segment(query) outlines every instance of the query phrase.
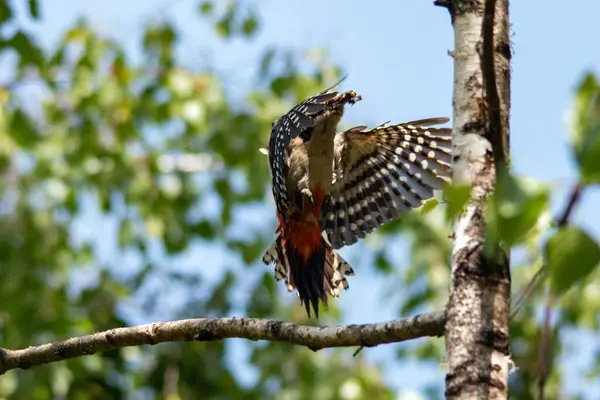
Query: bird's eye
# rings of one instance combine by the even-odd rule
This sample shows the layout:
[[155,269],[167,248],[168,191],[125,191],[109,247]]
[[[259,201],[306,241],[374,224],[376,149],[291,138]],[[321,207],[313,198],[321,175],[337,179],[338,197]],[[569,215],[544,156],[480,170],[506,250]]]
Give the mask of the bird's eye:
[[313,128],[306,128],[299,135],[301,139],[305,142],[310,140],[312,136],[312,132]]

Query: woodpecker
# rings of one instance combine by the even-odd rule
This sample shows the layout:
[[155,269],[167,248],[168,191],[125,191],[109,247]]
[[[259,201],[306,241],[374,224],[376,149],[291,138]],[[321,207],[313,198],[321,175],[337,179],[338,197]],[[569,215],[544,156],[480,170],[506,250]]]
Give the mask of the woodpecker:
[[419,207],[449,180],[451,175],[451,128],[431,128],[431,126],[448,122],[448,118],[430,118],[390,126],[386,123],[370,130],[360,125],[337,134],[337,126],[343,115],[345,105],[359,102],[361,98],[353,89],[339,94],[331,88],[303,101],[273,123],[268,147],[260,150],[268,156],[278,223],[276,240],[261,258],[266,265],[275,263],[275,280],[285,280],[288,291],[296,291],[310,318],[312,308],[317,319],[319,300],[327,308],[328,295],[338,298],[340,289],[348,289],[347,275],[355,275],[352,267],[333,250],[353,244],[383,224],[395,219],[403,213]]

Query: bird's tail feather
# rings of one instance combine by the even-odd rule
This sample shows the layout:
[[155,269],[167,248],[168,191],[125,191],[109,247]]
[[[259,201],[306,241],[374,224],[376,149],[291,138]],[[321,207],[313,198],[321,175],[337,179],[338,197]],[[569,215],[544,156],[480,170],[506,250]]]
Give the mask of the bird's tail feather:
[[330,243],[321,237],[320,244],[312,247],[310,253],[301,253],[291,240],[282,240],[281,232],[276,240],[266,252],[262,259],[265,264],[275,263],[275,280],[284,280],[289,293],[296,290],[301,302],[305,306],[308,316],[311,316],[311,306],[314,311],[315,317],[318,318],[318,307],[320,300],[327,309],[327,296],[338,297],[340,289],[348,289],[349,285],[346,276],[355,274],[352,267],[339,255],[334,251]]

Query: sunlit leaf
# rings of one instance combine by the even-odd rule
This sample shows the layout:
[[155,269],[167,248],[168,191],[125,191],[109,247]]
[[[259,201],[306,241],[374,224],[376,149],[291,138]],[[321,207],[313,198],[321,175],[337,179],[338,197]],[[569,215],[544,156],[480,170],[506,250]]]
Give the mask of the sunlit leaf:
[[581,280],[588,276],[600,262],[600,247],[597,242],[582,229],[578,227],[565,227],[559,229],[547,242],[545,248],[545,256],[551,279],[553,291],[557,294],[561,294],[568,290]]
[[432,198],[426,201],[425,201],[423,205],[420,209],[421,213],[423,214],[427,214],[432,211],[438,206],[439,202],[436,198]]

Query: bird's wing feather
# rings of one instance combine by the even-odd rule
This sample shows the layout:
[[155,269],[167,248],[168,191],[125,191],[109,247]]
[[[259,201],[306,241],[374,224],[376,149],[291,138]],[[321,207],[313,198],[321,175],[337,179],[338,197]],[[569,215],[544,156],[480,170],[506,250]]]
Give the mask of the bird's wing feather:
[[383,224],[397,218],[400,214],[421,206],[424,200],[431,198],[434,190],[441,189],[444,182],[449,181],[451,176],[451,128],[429,128],[429,126],[447,122],[448,118],[432,118],[389,126],[383,125],[365,132],[364,127],[356,127],[336,135],[336,155],[332,188],[330,197],[323,211],[321,224],[330,242],[336,249],[353,244]]

